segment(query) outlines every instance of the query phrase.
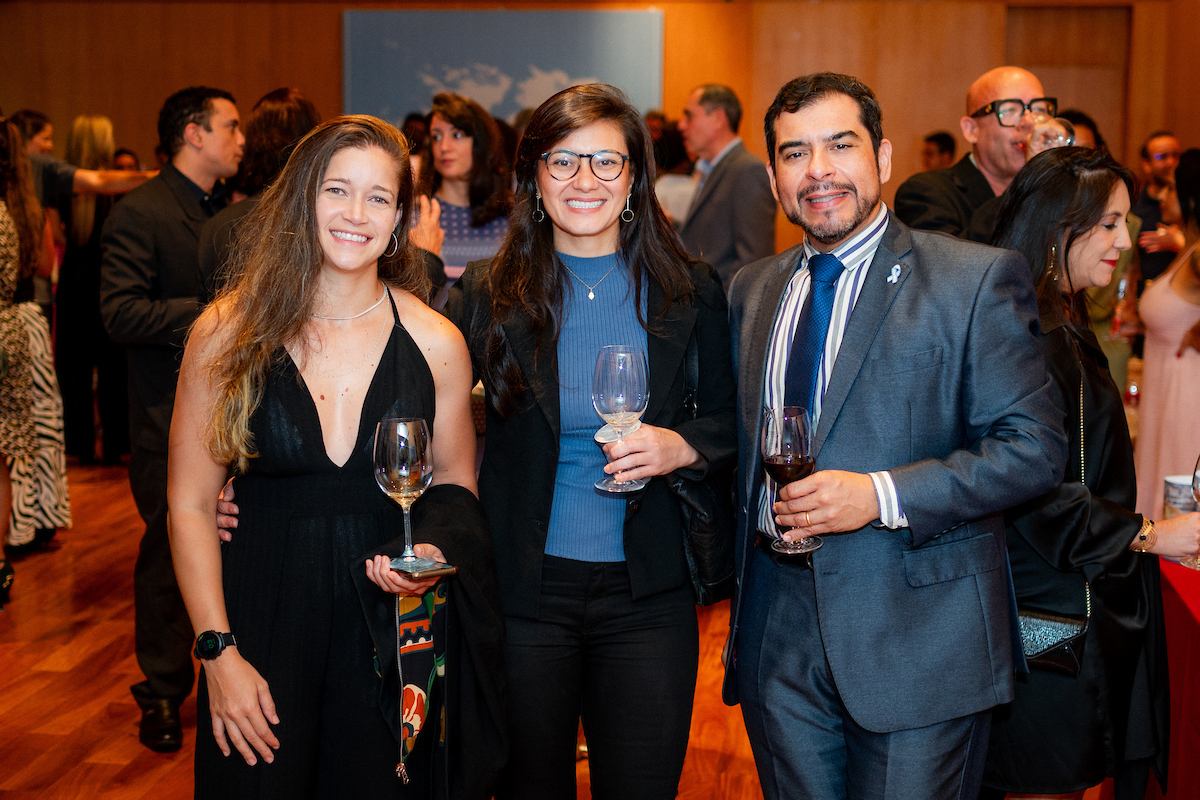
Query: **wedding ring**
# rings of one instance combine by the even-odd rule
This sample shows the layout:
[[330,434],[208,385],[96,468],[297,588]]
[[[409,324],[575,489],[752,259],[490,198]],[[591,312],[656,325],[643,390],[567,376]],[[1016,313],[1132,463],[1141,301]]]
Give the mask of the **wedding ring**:
[[811,523],[809,517],[809,513],[807,510],[805,513],[805,527],[811,527]]

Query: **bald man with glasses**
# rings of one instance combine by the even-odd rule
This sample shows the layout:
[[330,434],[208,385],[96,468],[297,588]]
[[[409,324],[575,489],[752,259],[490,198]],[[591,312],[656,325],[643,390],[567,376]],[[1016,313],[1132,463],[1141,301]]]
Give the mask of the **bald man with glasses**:
[[900,219],[913,228],[945,232],[955,236],[966,237],[972,228],[972,218],[981,206],[1003,193],[1026,161],[1026,145],[1037,114],[1057,115],[1057,100],[1045,95],[1041,82],[1030,71],[1006,65],[984,73],[968,89],[965,114],[959,122],[963,136],[971,146],[971,151],[953,167],[916,174],[904,182],[896,192],[895,211]]

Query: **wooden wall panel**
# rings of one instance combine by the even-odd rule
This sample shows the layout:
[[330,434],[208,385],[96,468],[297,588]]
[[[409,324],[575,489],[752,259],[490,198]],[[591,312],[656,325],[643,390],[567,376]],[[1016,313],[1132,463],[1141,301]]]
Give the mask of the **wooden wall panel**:
[[133,146],[145,163],[152,161],[157,113],[166,97],[181,87],[197,84],[214,85],[234,93],[243,114],[266,92],[286,85],[302,88],[324,116],[341,112],[341,38],[340,9],[335,5],[267,3],[160,3],[113,2],[23,3],[0,5],[0,29],[17,33],[0,50],[0,104],[7,112],[28,106],[47,112],[56,123],[56,154],[65,152],[65,138],[72,119],[82,113],[102,113],[112,118],[118,145]]
[[1095,119],[1111,150],[1119,154],[1126,152],[1127,132],[1127,80],[1132,15],[1129,7],[1016,7],[1008,9],[1006,46],[1008,63],[1025,67],[1038,75],[1047,94],[1058,98],[1060,108],[1081,109]]
[[1169,23],[1162,30],[1165,35],[1156,46],[1160,48],[1165,40],[1166,62],[1159,79],[1165,87],[1165,124],[1176,133],[1185,147],[1200,147],[1200,91],[1197,87],[1197,55],[1200,44],[1200,0],[1175,0],[1171,3]]
[[680,3],[662,6],[664,12],[664,72],[663,107],[669,118],[678,119],[688,96],[696,86],[707,83],[721,83],[732,87],[744,104],[742,130],[743,136],[747,125],[753,126],[756,117],[760,122],[764,110],[747,107],[753,87],[751,15],[747,11],[749,4]]
[[1168,53],[1163,43],[1167,41],[1171,17],[1171,5],[1166,3],[1138,3],[1132,10],[1130,71],[1129,76],[1129,117],[1127,141],[1124,152],[1126,164],[1137,170],[1141,143],[1149,133],[1168,126],[1168,84],[1167,75]]

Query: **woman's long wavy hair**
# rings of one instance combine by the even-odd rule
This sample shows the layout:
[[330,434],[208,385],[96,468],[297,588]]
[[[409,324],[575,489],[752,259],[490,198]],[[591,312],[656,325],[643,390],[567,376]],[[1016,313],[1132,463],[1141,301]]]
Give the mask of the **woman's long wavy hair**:
[[[67,138],[66,161],[82,169],[97,170],[111,170],[115,149],[112,121],[104,116],[92,116],[80,115],[75,118]],[[75,245],[82,247],[88,243],[94,231],[96,212],[96,196],[89,193],[74,194],[71,200],[71,216],[68,234]]]
[[544,102],[533,115],[518,146],[516,171],[517,191],[509,232],[494,260],[488,281],[492,304],[492,322],[483,356],[483,373],[497,411],[507,416],[517,410],[516,402],[526,387],[501,325],[517,316],[526,316],[536,339],[537,358],[556,348],[568,275],[555,250],[552,221],[533,221],[542,157],[572,132],[596,122],[609,121],[622,131],[628,151],[634,221],[620,223],[620,249],[632,275],[639,323],[650,332],[654,322],[644,318],[641,301],[650,280],[662,287],[666,300],[663,314],[675,301],[692,302],[695,290],[688,256],[654,194],[655,166],[651,136],[641,115],[620,89],[606,84],[588,84],[565,89]]
[[18,275],[20,279],[29,278],[36,269],[40,253],[45,223],[45,215],[37,199],[32,180],[31,167],[19,129],[11,122],[0,115],[0,196],[4,199],[18,234]]
[[400,244],[388,248],[378,262],[379,278],[427,301],[431,283],[419,253],[407,240],[411,212],[413,184],[406,140],[393,126],[375,117],[357,115],[334,118],[316,127],[297,146],[277,180],[265,190],[261,202],[241,226],[234,248],[232,278],[216,301],[227,316],[220,322],[233,328],[222,351],[213,360],[210,375],[218,395],[206,435],[206,444],[218,462],[233,463],[243,473],[256,451],[248,423],[260,403],[268,370],[281,359],[285,345],[304,346],[306,325],[314,307],[323,257],[314,207],[326,169],[335,154],[347,148],[379,148],[390,157],[396,169],[401,215],[394,232]]
[[1076,241],[1101,223],[1113,192],[1119,183],[1124,183],[1132,198],[1134,191],[1134,178],[1130,172],[1115,161],[1107,151],[1076,147],[1064,147],[1049,150],[1037,155],[1024,166],[1003,195],[991,243],[997,246],[1021,252],[1030,264],[1037,293],[1040,317],[1046,321],[1068,321],[1080,327],[1087,327],[1086,293],[1074,288],[1067,268],[1071,250]]
[[[511,175],[503,138],[495,120],[474,100],[452,93],[440,93],[434,96],[432,110],[426,118],[427,129],[431,127],[434,115],[441,115],[455,127],[472,137],[472,166],[469,181],[469,196],[472,227],[480,227],[497,218],[508,214],[512,208]],[[427,136],[421,155],[421,172],[418,184],[420,193],[432,197],[442,185],[442,176],[436,170],[432,153],[432,136]]]

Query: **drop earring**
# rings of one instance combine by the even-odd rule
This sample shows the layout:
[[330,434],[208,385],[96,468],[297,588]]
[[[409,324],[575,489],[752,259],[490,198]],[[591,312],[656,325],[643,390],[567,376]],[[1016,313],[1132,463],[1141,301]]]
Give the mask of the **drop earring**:
[[622,220],[627,223],[633,222],[635,215],[630,206],[631,194],[627,196],[625,208],[620,215]]
[[535,194],[535,209],[532,215],[532,220],[536,223],[541,223],[545,218],[545,213],[541,207],[540,200],[540,193]]

